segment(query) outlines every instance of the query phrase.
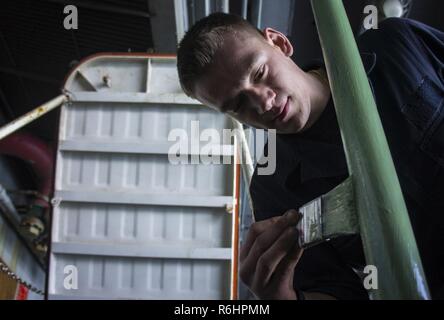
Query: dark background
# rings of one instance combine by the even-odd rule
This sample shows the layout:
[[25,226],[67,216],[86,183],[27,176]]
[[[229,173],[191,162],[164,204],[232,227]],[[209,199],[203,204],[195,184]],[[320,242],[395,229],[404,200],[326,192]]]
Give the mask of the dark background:
[[[74,1],[54,0],[2,0],[0,10],[0,112],[3,116],[2,123],[8,122],[54,97],[60,94],[63,79],[71,68],[83,58],[95,53],[111,51],[120,52],[159,52],[154,43],[150,15],[159,17],[159,12],[152,12],[152,1],[140,0],[78,0]],[[320,49],[309,0],[295,0],[294,12],[290,38],[295,48],[294,58],[299,63],[305,63],[320,56]],[[444,20],[442,16],[444,9],[444,2],[436,0],[414,0],[410,17],[429,24],[444,31]],[[58,111],[55,110],[30,124],[24,129],[46,140],[52,142],[57,140],[57,127]],[[362,10],[369,1],[361,0],[348,0],[344,2],[352,25],[355,31],[359,29],[363,17]],[[74,4],[78,7],[79,21],[79,30],[65,30],[63,26],[63,7],[69,4]],[[231,0],[229,5],[232,12],[240,13],[240,1]],[[175,21],[170,21],[171,28],[161,32],[168,33],[175,32]]]

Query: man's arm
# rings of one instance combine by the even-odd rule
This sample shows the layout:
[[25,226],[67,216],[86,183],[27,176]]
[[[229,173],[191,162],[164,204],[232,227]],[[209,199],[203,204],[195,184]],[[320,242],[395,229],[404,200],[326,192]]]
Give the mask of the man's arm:
[[[347,253],[353,246],[338,245],[334,240],[329,242],[320,244],[305,250],[293,265],[293,277],[288,274],[284,277],[274,275],[280,272],[276,268],[272,270],[274,280],[280,279],[279,284],[273,284],[277,287],[285,289],[285,295],[292,296],[292,300],[297,298],[295,288],[300,295],[301,290],[305,299],[344,299],[348,300],[361,299],[368,299],[368,295],[359,277],[347,263],[338,248],[344,248]],[[283,188],[282,183],[278,176],[279,169],[283,166],[279,166],[276,174],[269,176],[258,176],[256,170],[251,183],[250,189],[254,207],[256,222],[251,226],[247,237],[248,241],[242,246],[241,267],[243,267],[245,256],[252,249],[252,245],[263,232],[271,232],[275,228],[279,229],[278,233],[286,229],[276,223],[282,218],[281,213],[285,212],[290,208],[298,208],[310,199],[299,199],[300,195]],[[261,297],[251,285],[248,277],[252,277],[256,270],[254,263],[250,260],[249,272],[240,274],[242,280],[256,296]],[[291,254],[284,252],[294,250],[291,246],[269,246],[262,249],[264,253],[269,250],[284,251],[269,254],[279,258]],[[255,258],[256,263],[264,263],[265,259]],[[291,240],[295,245],[297,236],[293,236]],[[346,239],[342,239],[344,243],[351,243]],[[284,299],[273,295],[273,299]],[[297,221],[292,221],[293,229]],[[352,243],[360,243],[360,238]],[[302,184],[299,189],[305,189]],[[298,179],[291,180],[296,183]],[[336,184],[332,181],[332,187]],[[353,262],[357,261],[354,256]],[[283,239],[275,241],[286,241]],[[264,267],[257,268],[264,269]]]
[[[283,216],[274,217],[263,221],[257,222],[251,226],[245,243],[240,250],[240,275],[243,282],[248,285],[251,291],[260,299],[297,299],[298,297],[294,289],[293,284],[294,270],[303,252],[297,243],[298,234],[295,227],[301,216],[294,209],[286,212]],[[334,300],[334,296],[318,292],[303,292],[304,300]]]

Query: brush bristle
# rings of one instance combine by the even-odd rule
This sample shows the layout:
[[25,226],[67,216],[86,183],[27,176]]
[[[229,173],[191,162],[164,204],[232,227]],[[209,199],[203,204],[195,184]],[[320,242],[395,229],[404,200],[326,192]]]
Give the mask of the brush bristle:
[[301,247],[309,247],[326,240],[340,235],[355,234],[359,232],[359,227],[355,208],[353,184],[351,176],[342,183],[328,193],[317,198],[300,208],[303,217],[298,225],[299,235],[299,243]]
[[352,180],[349,176],[345,181],[329,192],[321,197],[322,205],[322,211],[323,235],[326,239],[337,235],[352,234],[357,233],[359,229],[354,198],[354,192]]

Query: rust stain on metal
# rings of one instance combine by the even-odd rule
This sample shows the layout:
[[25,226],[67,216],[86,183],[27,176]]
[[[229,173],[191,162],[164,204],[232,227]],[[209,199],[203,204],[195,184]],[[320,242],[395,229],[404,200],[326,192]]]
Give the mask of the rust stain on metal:
[[38,108],[36,113],[39,115],[43,114],[45,112],[45,108],[44,107],[40,107]]

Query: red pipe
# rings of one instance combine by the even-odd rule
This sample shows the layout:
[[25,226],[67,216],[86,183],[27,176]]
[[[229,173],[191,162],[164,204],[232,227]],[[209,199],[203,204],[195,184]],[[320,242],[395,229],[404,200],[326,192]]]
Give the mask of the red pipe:
[[[0,140],[0,154],[8,155],[19,158],[30,164],[37,177],[38,191],[49,200],[53,190],[54,152],[47,144],[40,139],[30,134],[23,132],[16,132]],[[49,207],[48,201],[37,197],[34,204],[45,208]]]

